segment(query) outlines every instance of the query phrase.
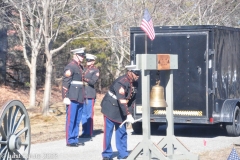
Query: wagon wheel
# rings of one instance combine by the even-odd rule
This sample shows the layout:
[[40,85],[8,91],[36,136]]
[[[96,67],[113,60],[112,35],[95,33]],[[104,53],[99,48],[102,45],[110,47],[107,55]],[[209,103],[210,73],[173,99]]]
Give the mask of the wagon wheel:
[[30,133],[31,135],[30,127],[30,122],[28,114],[25,107],[20,101],[16,100],[14,100],[7,102],[0,110],[0,154],[1,160],[28,159],[30,151],[31,141]]

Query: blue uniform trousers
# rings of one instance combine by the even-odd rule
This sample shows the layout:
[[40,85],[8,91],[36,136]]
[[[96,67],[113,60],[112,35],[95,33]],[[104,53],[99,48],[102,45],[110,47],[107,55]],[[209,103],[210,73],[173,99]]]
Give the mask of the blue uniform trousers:
[[71,101],[71,104],[67,106],[66,111],[66,142],[67,144],[78,143],[79,130],[79,126],[81,119],[82,114],[83,104],[75,101]]
[[84,135],[88,135],[92,136],[93,132],[93,121],[94,111],[94,107],[95,99],[91,98],[88,98],[87,100],[87,104],[86,101],[83,106],[82,121],[82,134]]
[[115,122],[109,119],[105,116],[104,117],[104,131],[103,144],[103,148],[102,157],[107,157],[112,158],[113,153],[111,144],[111,140],[113,132],[114,127],[115,125],[115,133],[116,143],[116,147],[118,151],[118,159],[124,158],[124,157],[128,156],[127,145],[127,139],[126,124],[123,125],[121,129],[119,126],[120,126],[120,123]]

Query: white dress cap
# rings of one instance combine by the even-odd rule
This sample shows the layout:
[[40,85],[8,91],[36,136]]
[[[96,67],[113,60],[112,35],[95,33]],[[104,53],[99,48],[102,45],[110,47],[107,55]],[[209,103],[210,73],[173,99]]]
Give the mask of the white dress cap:
[[72,54],[76,54],[81,53],[79,54],[84,53],[84,49],[86,48],[79,48],[77,49],[76,49],[70,51],[74,53]]
[[87,59],[95,60],[97,57],[95,55],[89,54],[87,52],[86,56],[86,60]]
[[140,70],[136,68],[138,67],[135,65],[128,65],[124,67],[126,68],[126,69],[130,71],[133,70]]

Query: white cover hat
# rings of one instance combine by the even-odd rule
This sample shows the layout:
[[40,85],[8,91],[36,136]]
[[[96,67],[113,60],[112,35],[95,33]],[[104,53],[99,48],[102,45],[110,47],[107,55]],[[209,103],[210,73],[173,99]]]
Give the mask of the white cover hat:
[[136,68],[138,67],[135,65],[128,65],[124,67],[126,68],[126,69],[130,71],[133,70],[131,71],[136,70],[140,70]]
[[97,57],[95,55],[89,54],[87,52],[86,56],[86,60],[87,59],[95,60]]
[[80,48],[76,49],[70,51],[74,53],[72,54],[82,54],[83,53],[84,55],[84,49],[86,48],[82,47],[84,48]]

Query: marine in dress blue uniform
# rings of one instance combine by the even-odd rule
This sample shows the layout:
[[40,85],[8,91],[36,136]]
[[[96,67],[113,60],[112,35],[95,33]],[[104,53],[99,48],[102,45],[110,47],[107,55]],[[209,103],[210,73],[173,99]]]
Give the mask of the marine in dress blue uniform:
[[88,84],[85,86],[86,98],[85,102],[83,106],[82,123],[82,136],[81,134],[80,138],[91,138],[93,134],[93,125],[94,109],[94,105],[96,97],[96,91],[94,87],[94,86],[97,81],[99,77],[99,70],[95,65],[94,67],[95,60],[97,57],[91,54],[86,54],[86,66],[84,70],[84,76],[83,80]]
[[127,67],[128,71],[125,75],[121,76],[115,80],[104,97],[101,103],[101,111],[104,116],[104,129],[103,146],[103,150],[102,154],[103,160],[108,160],[112,159],[113,151],[112,152],[111,140],[113,132],[115,126],[116,138],[116,146],[119,153],[118,155],[118,159],[126,159],[128,155],[127,146],[127,140],[126,123],[121,128],[119,127],[124,120],[126,120],[129,122],[134,123],[134,120],[132,116],[133,110],[135,103],[136,96],[138,85],[137,79],[139,78],[140,71],[132,69],[136,67],[129,66],[131,67]]
[[63,101],[66,105],[66,145],[70,147],[77,147],[80,145],[84,145],[84,143],[80,143],[78,139],[79,131],[79,125],[81,118],[85,93],[83,85],[83,71],[84,69],[81,63],[85,57],[84,48],[80,48],[78,49],[72,50],[73,54],[73,58],[71,62],[64,68],[62,92]]

